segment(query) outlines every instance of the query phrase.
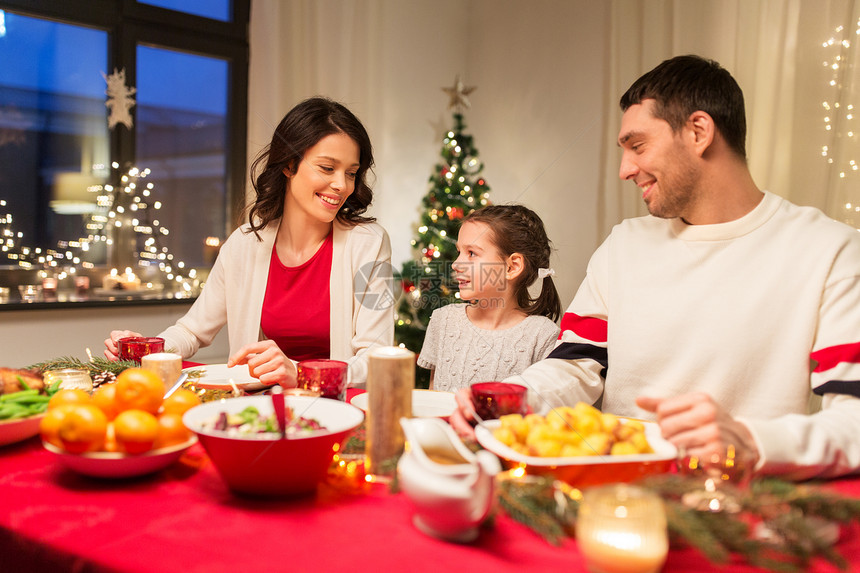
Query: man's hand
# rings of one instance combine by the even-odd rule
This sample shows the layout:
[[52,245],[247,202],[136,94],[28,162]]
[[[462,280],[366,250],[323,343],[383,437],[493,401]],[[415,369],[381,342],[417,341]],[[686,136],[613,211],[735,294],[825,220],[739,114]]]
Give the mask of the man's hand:
[[695,456],[702,460],[708,460],[714,455],[724,456],[728,445],[734,445],[736,455],[747,458],[750,468],[755,466],[760,457],[754,439],[746,426],[732,417],[708,395],[704,393],[693,393],[669,398],[654,398],[641,396],[635,401],[639,407],[655,414],[663,437],[690,456]]

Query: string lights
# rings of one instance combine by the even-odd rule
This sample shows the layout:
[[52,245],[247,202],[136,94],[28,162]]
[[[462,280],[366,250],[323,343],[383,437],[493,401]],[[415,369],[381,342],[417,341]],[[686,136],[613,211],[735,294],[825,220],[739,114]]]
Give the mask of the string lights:
[[[855,177],[860,167],[858,160],[852,156],[858,147],[858,127],[856,119],[857,110],[853,104],[844,102],[842,95],[846,89],[853,87],[844,85],[849,81],[854,66],[851,56],[852,36],[860,36],[860,19],[859,17],[852,32],[843,26],[837,26],[832,37],[822,43],[822,47],[829,53],[823,62],[823,66],[831,71],[828,83],[833,92],[832,97],[822,102],[824,131],[828,133],[830,145],[821,145],[821,155],[834,170],[840,181]],[[848,200],[843,205],[845,222],[860,220],[860,198],[854,201]]]
[[[123,274],[113,268],[103,281],[106,288],[133,290],[140,288],[154,289],[165,288],[173,292],[176,297],[190,296],[198,285],[196,269],[186,267],[184,262],[176,258],[164,242],[171,232],[158,220],[158,212],[163,206],[161,202],[152,199],[154,184],[146,180],[151,170],[131,167],[118,178],[118,184],[91,185],[86,190],[94,196],[95,208],[88,215],[84,226],[87,236],[72,240],[59,240],[56,249],[33,248],[25,244],[23,233],[14,231],[12,213],[0,215],[0,252],[24,270],[38,269],[39,277],[55,276],[59,281],[84,269],[93,269],[95,265],[86,259],[89,252],[102,245],[113,248],[123,248],[116,244],[116,237],[125,230],[130,232],[134,247],[134,259],[141,275],[160,275],[168,284],[149,282],[142,284],[131,267],[126,267]],[[7,206],[6,200],[0,200],[0,208]],[[112,168],[117,171],[120,165],[114,161]],[[96,165],[94,171],[102,170],[104,166]]]

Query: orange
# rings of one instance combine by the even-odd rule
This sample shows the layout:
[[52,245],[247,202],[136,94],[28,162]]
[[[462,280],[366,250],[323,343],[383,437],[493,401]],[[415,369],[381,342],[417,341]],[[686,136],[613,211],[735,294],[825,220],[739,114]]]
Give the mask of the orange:
[[154,447],[160,448],[186,442],[192,435],[191,431],[186,428],[182,421],[182,415],[178,413],[164,413],[158,419],[158,435]]
[[109,420],[113,420],[119,412],[116,402],[116,383],[112,383],[102,385],[96,390],[92,396],[93,403],[103,411]]
[[119,374],[116,381],[115,402],[120,412],[125,410],[136,409],[155,414],[157,413],[163,401],[164,386],[160,377],[154,372],[138,368],[129,368]]
[[51,409],[63,404],[91,404],[91,397],[89,393],[81,389],[61,389],[54,394],[49,401],[48,409]]
[[77,404],[69,406],[59,422],[58,435],[64,449],[71,453],[80,453],[98,450],[103,446],[108,421],[105,415],[99,408],[92,404]]
[[108,422],[107,429],[103,449],[108,452],[118,452],[119,450],[116,439],[115,431],[115,427],[113,422]]
[[175,391],[172,395],[165,399],[162,405],[162,414],[170,413],[183,414],[192,407],[199,405],[201,401],[197,394],[190,390],[181,388]]
[[155,416],[148,412],[137,409],[130,409],[119,413],[114,421],[114,429],[116,442],[119,450],[132,454],[138,454],[151,450],[158,435],[159,425]]
[[59,448],[64,447],[60,439],[59,434],[60,423],[68,410],[74,407],[74,404],[60,404],[49,409],[40,422],[40,433],[43,440]]

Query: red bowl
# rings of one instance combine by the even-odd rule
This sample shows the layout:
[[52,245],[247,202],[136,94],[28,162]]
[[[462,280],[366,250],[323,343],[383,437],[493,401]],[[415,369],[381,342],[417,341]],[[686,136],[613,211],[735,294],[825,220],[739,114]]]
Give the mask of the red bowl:
[[299,416],[317,420],[325,429],[298,437],[281,437],[249,438],[231,436],[222,431],[203,429],[203,424],[217,418],[221,412],[237,414],[249,406],[255,406],[262,415],[270,415],[273,411],[271,396],[248,396],[204,403],[189,410],[183,415],[183,421],[188,428],[196,433],[200,442],[228,487],[236,493],[265,496],[299,495],[313,492],[327,474],[335,450],[352,430],[361,424],[365,416],[361,410],[347,403],[318,397],[285,396],[286,404]]

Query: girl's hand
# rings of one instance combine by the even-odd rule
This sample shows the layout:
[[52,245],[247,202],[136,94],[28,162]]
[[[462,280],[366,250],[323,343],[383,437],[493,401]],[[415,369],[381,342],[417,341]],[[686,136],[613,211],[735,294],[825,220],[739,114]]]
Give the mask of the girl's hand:
[[104,341],[105,347],[104,356],[111,361],[118,361],[118,354],[117,341],[122,338],[131,337],[141,337],[143,335],[133,331],[125,330],[115,330],[110,332],[110,337]]
[[278,384],[286,388],[292,388],[297,386],[297,370],[295,365],[280,349],[274,341],[270,339],[246,345],[228,359],[227,366],[230,367],[241,364],[248,364],[250,375],[256,378],[262,383],[270,386]]
[[473,440],[476,439],[473,425],[475,421],[474,416],[475,411],[471,399],[471,390],[468,388],[462,388],[454,395],[457,403],[457,408],[449,418],[449,423],[461,438]]

